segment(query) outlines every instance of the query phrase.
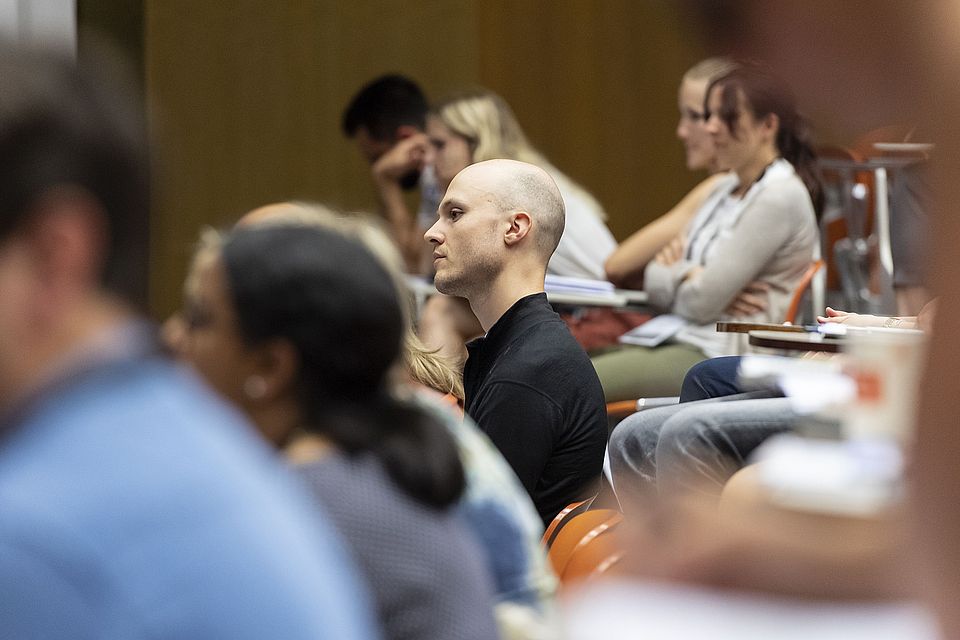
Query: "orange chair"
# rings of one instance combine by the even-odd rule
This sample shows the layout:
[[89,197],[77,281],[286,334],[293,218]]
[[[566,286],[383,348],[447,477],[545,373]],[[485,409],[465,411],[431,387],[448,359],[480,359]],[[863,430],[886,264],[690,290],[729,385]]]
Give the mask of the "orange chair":
[[568,519],[563,528],[558,531],[548,549],[548,558],[555,573],[563,583],[566,569],[573,556],[582,552],[588,546],[602,533],[621,520],[623,515],[612,509],[598,509],[586,511],[574,517]]
[[[803,275],[794,291],[784,322],[793,324],[797,318],[801,302],[805,293],[811,286],[817,273],[826,265],[825,261],[821,259],[813,261]],[[816,312],[822,312],[822,309],[817,309]]]
[[653,397],[649,398],[643,398],[636,400],[626,400],[607,403],[606,407],[608,419],[614,419],[618,420],[639,411],[647,409],[675,404],[679,401],[679,397]]
[[613,512],[608,518],[593,528],[583,536],[571,553],[560,578],[562,584],[568,585],[574,582],[591,579],[610,571],[623,557],[625,552],[616,536],[615,531],[624,518],[620,512]]
[[547,528],[541,539],[541,544],[544,548],[549,549],[553,543],[554,539],[567,522],[578,515],[587,511],[591,505],[596,496],[584,500],[572,503],[559,512],[553,519]]
[[626,400],[606,403],[606,409],[608,418],[620,418],[625,417],[637,411],[637,400]]

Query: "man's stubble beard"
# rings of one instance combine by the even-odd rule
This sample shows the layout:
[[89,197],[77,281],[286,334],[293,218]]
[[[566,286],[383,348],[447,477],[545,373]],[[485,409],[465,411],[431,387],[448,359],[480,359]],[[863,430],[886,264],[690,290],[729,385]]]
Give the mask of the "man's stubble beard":
[[470,300],[477,298],[492,286],[502,269],[501,265],[489,256],[484,256],[468,261],[472,263],[468,268],[462,269],[457,273],[446,273],[438,272],[434,282],[438,291],[447,295],[460,297]]

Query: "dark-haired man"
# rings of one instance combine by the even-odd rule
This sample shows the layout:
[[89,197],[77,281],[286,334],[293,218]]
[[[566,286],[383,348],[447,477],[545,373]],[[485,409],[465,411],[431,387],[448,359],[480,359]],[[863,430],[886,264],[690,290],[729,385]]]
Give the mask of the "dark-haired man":
[[127,103],[69,60],[4,49],[0,56],[0,451],[0,636],[12,638],[126,639],[131,638],[367,638],[374,635],[364,597],[339,542],[277,460],[238,416],[160,352],[152,328],[135,317],[118,291],[128,262],[129,219],[148,205],[145,149],[137,134],[144,129]]
[[600,476],[607,432],[603,392],[590,360],[547,301],[543,287],[547,264],[563,233],[565,218],[564,204],[558,188],[548,174],[534,165],[508,160],[491,160],[466,167],[450,183],[439,209],[439,219],[424,236],[434,247],[435,284],[441,292],[466,298],[487,335],[468,344],[468,358],[464,367],[465,410],[501,451],[529,493],[546,524],[566,505],[595,491]]
[[[407,264],[408,270],[413,273],[422,272],[424,254],[422,234],[435,218],[440,195],[432,170],[427,165],[430,144],[424,132],[428,105],[425,95],[415,82],[401,75],[389,74],[377,78],[360,89],[347,106],[343,114],[342,129],[345,135],[352,140],[371,167],[371,175],[385,216]],[[416,219],[408,210],[403,193],[418,186],[421,191],[421,205]]]

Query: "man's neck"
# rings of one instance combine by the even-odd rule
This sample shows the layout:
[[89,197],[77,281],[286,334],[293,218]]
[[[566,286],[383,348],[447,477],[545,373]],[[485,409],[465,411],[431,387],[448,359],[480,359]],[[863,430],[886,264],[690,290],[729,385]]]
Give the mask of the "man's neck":
[[[470,296],[469,301],[472,309],[485,332],[489,331],[492,326],[521,298],[544,291],[544,273],[542,269],[530,271],[524,269],[516,268],[509,272],[503,272],[480,291]],[[525,275],[520,274],[525,271]]]
[[106,297],[96,297],[81,301],[62,314],[63,320],[54,327],[42,327],[35,332],[34,339],[25,341],[19,347],[24,357],[16,359],[22,364],[14,368],[7,368],[0,384],[5,390],[3,404],[6,408],[12,406],[72,368],[74,359],[85,357],[81,354],[88,346],[95,356],[97,349],[95,344],[105,331],[121,325],[132,317],[128,310],[116,302]]

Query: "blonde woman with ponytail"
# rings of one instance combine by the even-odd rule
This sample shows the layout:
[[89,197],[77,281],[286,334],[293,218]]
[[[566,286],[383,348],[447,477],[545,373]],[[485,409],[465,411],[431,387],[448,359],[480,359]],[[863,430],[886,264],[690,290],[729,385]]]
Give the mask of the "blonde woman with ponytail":
[[554,166],[546,157],[530,144],[511,109],[500,96],[487,90],[479,89],[454,95],[436,104],[427,116],[427,133],[433,147],[434,167],[439,184],[444,190],[456,174],[470,164],[491,159],[512,159],[536,165],[549,173],[560,189],[566,209],[566,226],[559,245],[548,266],[548,274],[599,279],[604,279],[604,262],[616,247],[616,242],[605,223],[606,215],[601,205],[593,196]]

